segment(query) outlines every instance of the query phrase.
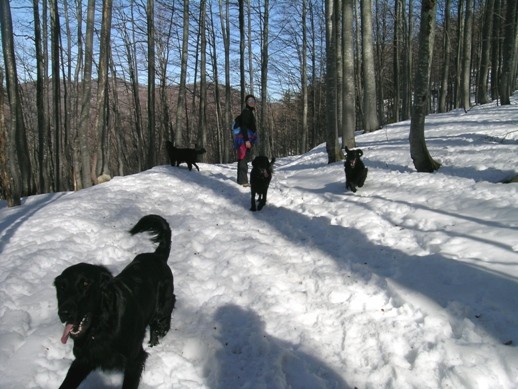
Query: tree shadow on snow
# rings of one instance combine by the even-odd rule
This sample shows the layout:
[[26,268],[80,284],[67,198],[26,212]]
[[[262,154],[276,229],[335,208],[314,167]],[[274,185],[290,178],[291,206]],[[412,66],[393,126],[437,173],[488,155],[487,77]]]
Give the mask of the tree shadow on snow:
[[232,304],[220,307],[215,315],[217,338],[221,346],[214,356],[215,361],[210,367],[217,366],[216,371],[212,370],[206,373],[214,377],[214,389],[230,389],[262,387],[275,389],[285,388],[312,389],[316,388],[339,389],[346,389],[350,387],[344,382],[342,378],[322,361],[297,348],[297,346],[275,338],[265,332],[265,324],[257,314],[253,311]]
[[[370,281],[373,273],[380,277],[379,286],[385,289],[394,297],[394,301],[401,301],[396,290],[390,290],[389,279],[432,300],[449,312],[454,337],[461,334],[466,318],[503,343],[512,340],[515,345],[518,340],[518,321],[512,312],[518,311],[518,299],[511,296],[518,296],[518,280],[473,264],[447,258],[440,254],[419,255],[410,255],[388,246],[377,245],[361,232],[355,229],[332,224],[328,217],[310,217],[282,208],[276,208],[270,204],[268,209],[273,215],[261,215],[261,219],[267,222],[271,221],[272,227],[294,244],[311,247],[334,259],[339,266],[350,272],[352,277],[356,277],[364,281]],[[375,211],[366,204],[356,204],[368,208],[368,212]],[[499,248],[511,250],[508,246]],[[476,241],[476,237],[468,237]]]

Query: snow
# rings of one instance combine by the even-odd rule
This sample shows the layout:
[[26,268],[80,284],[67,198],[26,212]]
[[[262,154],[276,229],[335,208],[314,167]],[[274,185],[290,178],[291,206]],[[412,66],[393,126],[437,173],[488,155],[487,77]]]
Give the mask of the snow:
[[[374,133],[356,136],[370,174],[364,187],[355,194],[345,191],[343,163],[328,164],[324,144],[303,155],[277,159],[266,207],[261,212],[250,213],[249,189],[236,185],[236,164],[200,165],[201,172],[163,165],[74,193],[57,193],[26,197],[20,207],[9,208],[0,202],[0,388],[58,388],[73,358],[72,343],[60,344],[63,326],[58,319],[53,279],[67,267],[82,261],[105,265],[116,275],[136,254],[154,249],[148,235],[131,236],[127,231],[144,215],[157,212],[169,221],[173,234],[169,263],[174,272],[177,301],[170,332],[154,349],[144,345],[149,355],[140,388],[492,388],[518,388],[518,183],[501,183],[518,175],[518,95],[512,105],[501,107],[495,103],[426,117],[426,140],[431,155],[443,164],[435,174],[417,173],[410,158],[408,140],[409,122],[396,123]],[[121,373],[95,371],[80,388],[117,388],[122,384]]]

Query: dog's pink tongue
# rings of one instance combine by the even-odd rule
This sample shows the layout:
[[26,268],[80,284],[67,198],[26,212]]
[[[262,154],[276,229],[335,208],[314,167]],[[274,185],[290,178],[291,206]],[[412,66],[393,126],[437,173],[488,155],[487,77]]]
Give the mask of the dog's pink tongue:
[[61,338],[61,342],[64,344],[66,344],[69,337],[71,331],[73,327],[73,324],[66,324],[64,330],[63,334]]

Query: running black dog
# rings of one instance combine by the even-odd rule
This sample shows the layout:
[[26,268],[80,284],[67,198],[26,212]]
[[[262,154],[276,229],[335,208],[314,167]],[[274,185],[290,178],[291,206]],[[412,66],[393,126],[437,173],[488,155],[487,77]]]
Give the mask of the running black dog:
[[60,342],[66,343],[70,336],[74,341],[73,351],[75,358],[60,388],[77,388],[90,372],[98,368],[105,370],[118,370],[124,373],[123,389],[137,388],[144,368],[147,355],[142,346],[146,331],[146,326],[150,327],[150,346],[157,345],[160,338],[166,335],[170,328],[171,316],[176,300],[174,294],[173,275],[167,263],[171,245],[171,230],[166,220],[157,215],[146,215],[129,231],[132,235],[143,232],[153,233],[152,241],[159,244],[154,253],[139,254],[116,278],[103,266],[81,263],[68,267],[54,281],[57,294],[59,319],[66,325]]
[[[267,194],[273,171],[273,164],[276,162],[274,157],[270,162],[266,156],[256,156],[252,162],[252,168],[250,177],[251,189],[251,211],[261,210],[267,202]],[[256,208],[256,193],[258,196],[258,204]]]
[[367,176],[368,170],[361,159],[363,155],[363,151],[360,149],[355,149],[351,150],[345,147],[346,159],[344,163],[345,171],[345,175],[346,181],[345,186],[346,190],[350,189],[353,193],[357,191],[357,187],[361,188],[364,184]]
[[190,148],[179,148],[175,147],[171,141],[167,141],[166,144],[167,151],[170,159],[171,166],[178,166],[182,163],[187,163],[189,171],[191,171],[193,164],[198,171],[200,170],[197,164],[196,165],[197,156],[206,153],[206,150],[203,148],[198,149]]

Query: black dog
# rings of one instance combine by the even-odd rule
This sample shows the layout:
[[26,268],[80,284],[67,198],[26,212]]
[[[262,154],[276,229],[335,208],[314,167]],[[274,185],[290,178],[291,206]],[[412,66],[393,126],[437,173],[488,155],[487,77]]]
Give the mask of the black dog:
[[[267,202],[267,194],[273,171],[273,165],[275,161],[274,157],[270,162],[266,156],[256,156],[252,162],[252,168],[250,177],[251,187],[251,211],[261,210]],[[256,193],[258,196],[258,204],[256,208]]]
[[65,344],[70,336],[74,341],[73,351],[75,358],[60,388],[77,388],[90,372],[98,368],[105,370],[119,370],[124,372],[123,389],[138,388],[147,355],[142,346],[147,326],[150,327],[150,347],[158,344],[159,339],[167,334],[170,328],[171,316],[175,303],[172,271],[167,264],[171,245],[171,232],[168,222],[158,215],[149,215],[143,217],[130,231],[131,235],[143,232],[153,233],[152,241],[159,244],[154,253],[139,254],[116,278],[103,266],[81,263],[68,267],[54,281],[57,294],[59,319],[66,325],[61,340]]
[[346,145],[345,149],[346,155],[346,159],[344,163],[345,171],[346,182],[345,184],[346,190],[349,189],[353,192],[357,192],[357,187],[361,188],[364,184],[367,176],[368,170],[361,159],[363,152],[361,149],[357,149],[349,150]]
[[198,149],[188,148],[179,148],[175,147],[171,141],[167,141],[166,144],[167,151],[171,162],[171,166],[178,166],[182,163],[187,163],[189,171],[191,171],[193,164],[199,172],[199,166],[196,164],[197,156],[198,155],[206,153],[206,150],[203,148]]

